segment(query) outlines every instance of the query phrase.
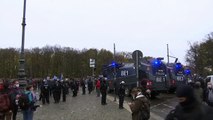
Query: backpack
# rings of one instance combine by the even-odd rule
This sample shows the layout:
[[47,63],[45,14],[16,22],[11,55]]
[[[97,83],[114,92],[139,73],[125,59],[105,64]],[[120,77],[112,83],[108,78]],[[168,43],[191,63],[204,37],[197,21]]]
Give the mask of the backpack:
[[145,97],[140,98],[141,102],[142,102],[140,111],[139,112],[140,120],[148,120],[150,117],[150,103],[148,99],[144,96]]
[[10,102],[9,95],[7,94],[0,94],[0,112],[5,112],[9,111],[11,103],[10,105]]
[[26,110],[30,108],[30,104],[29,95],[30,93],[25,94],[24,92],[23,95],[22,93],[18,100],[18,105],[21,110]]

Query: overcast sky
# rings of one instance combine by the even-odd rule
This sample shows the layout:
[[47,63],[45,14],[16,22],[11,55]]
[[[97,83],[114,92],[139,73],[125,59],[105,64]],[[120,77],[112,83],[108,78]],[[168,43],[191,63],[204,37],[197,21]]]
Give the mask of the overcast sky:
[[[189,46],[188,42],[202,41],[208,33],[213,32],[213,0],[27,0],[26,24],[25,48],[43,47],[47,45],[59,45],[62,47],[71,47],[80,50],[84,48],[96,48],[100,50],[102,48],[109,50],[113,52],[113,43],[116,43],[116,51],[123,51],[132,52],[135,50],[141,50],[145,56],[164,57],[166,62],[166,44],[169,44],[170,51],[170,55],[174,56],[179,58],[180,62],[185,62],[184,57]],[[23,0],[1,0],[0,3],[0,48],[6,48],[11,47],[20,48],[21,46],[22,23],[23,11]],[[171,57],[170,61],[175,61]]]

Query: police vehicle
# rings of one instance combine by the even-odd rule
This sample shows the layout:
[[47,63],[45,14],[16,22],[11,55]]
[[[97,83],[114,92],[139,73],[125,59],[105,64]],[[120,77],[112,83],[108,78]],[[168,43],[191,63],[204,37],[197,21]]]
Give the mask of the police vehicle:
[[125,91],[127,95],[128,95],[131,89],[137,86],[137,82],[135,68],[134,63],[124,63],[120,64],[113,62],[113,63],[108,65],[104,65],[102,72],[103,76],[103,77],[107,78],[108,86],[109,93],[110,92],[115,90],[116,88],[116,91],[119,87],[119,83],[120,85],[121,81],[124,81],[126,86],[125,88],[127,89]]
[[148,63],[141,62],[141,69],[139,69],[140,77],[141,77],[140,82],[141,80],[141,86],[145,87],[145,88],[151,92],[151,97],[154,97],[160,93],[163,92],[167,91],[168,87],[167,86],[167,81],[166,76],[167,72],[165,63],[161,60],[163,60],[163,58],[155,58],[157,59],[152,59],[147,62]]
[[168,78],[167,83],[168,87],[168,91],[172,93],[176,90],[177,86],[179,86],[187,83],[186,82],[186,81],[184,77],[184,69],[182,64],[180,63],[171,63],[167,65],[167,80]]
[[104,65],[103,70],[103,76],[106,77],[109,85],[109,91],[116,89],[118,89],[119,85],[121,81],[124,81],[126,86],[125,88],[126,90],[125,91],[126,95],[129,95],[132,89],[133,88],[137,86],[141,86],[145,89],[150,91],[151,96],[153,97],[159,94],[160,92],[165,91],[167,90],[166,71],[166,66],[162,61],[162,59],[158,58],[147,61],[148,60],[140,59],[139,62],[138,69],[136,69],[136,67],[135,63],[121,63],[123,64],[113,63],[108,65]]

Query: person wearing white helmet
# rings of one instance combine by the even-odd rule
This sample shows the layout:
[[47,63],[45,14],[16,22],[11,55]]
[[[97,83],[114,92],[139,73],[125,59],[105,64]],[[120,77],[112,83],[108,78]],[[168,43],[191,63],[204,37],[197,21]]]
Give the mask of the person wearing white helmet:
[[125,82],[123,81],[121,81],[120,84],[118,91],[119,101],[119,109],[123,109],[123,105],[125,94]]

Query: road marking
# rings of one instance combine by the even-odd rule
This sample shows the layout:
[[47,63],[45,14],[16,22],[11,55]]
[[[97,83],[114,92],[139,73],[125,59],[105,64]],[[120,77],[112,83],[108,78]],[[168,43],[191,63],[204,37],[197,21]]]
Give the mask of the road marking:
[[[164,118],[152,112],[150,112],[150,120],[164,120]],[[128,111],[131,113],[132,113],[127,101],[124,101],[123,107]],[[115,104],[119,104],[118,100],[119,100],[118,98],[115,102],[114,99],[114,95],[113,97],[108,95],[107,94],[107,99],[111,101],[117,103]]]
[[175,109],[175,107],[165,104],[161,104],[171,109]]

